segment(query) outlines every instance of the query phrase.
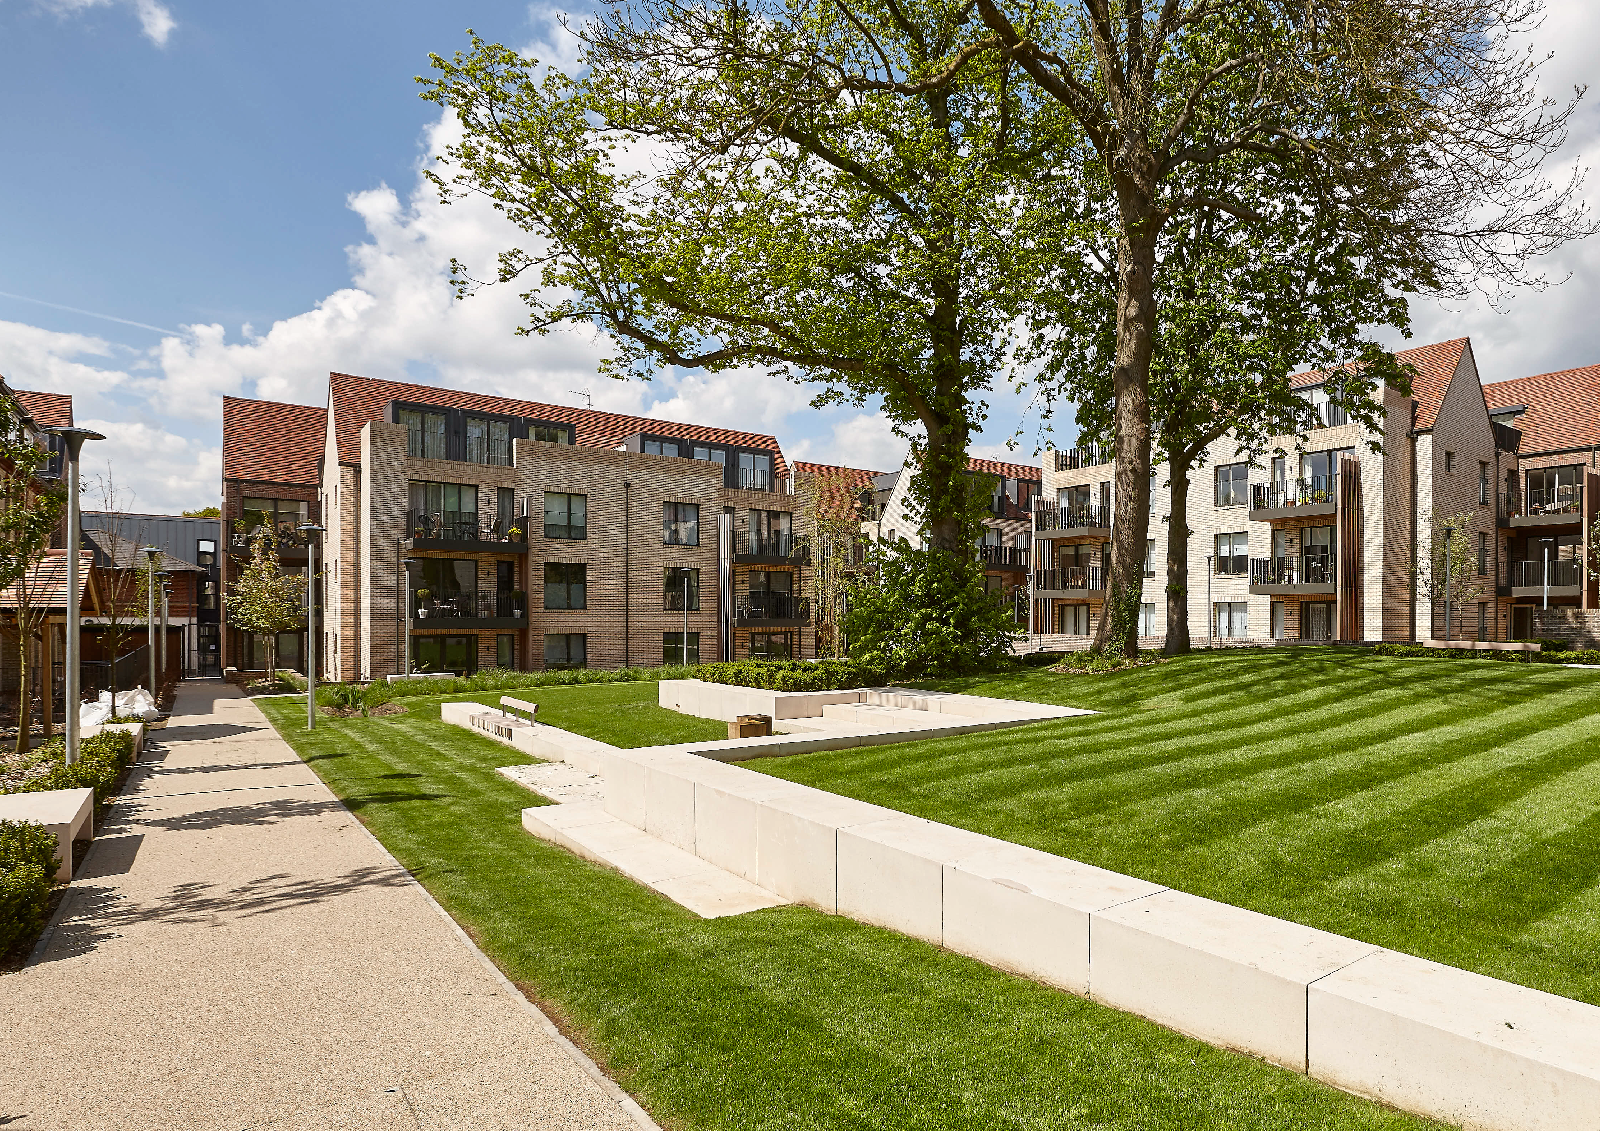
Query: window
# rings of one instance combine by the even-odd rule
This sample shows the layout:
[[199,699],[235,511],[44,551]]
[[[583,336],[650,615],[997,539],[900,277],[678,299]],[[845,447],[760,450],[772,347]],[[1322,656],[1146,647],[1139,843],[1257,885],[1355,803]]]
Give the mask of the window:
[[679,456],[680,452],[679,444],[675,441],[660,441],[644,440],[642,444],[642,453],[647,454],[675,457]]
[[508,422],[468,416],[466,420],[466,460],[470,462],[487,465],[505,466],[510,464],[510,435]]
[[668,502],[663,504],[663,545],[699,545],[698,504]]
[[544,638],[544,650],[545,668],[550,669],[562,669],[583,668],[587,666],[586,634],[578,633],[546,634]]
[[793,632],[752,632],[750,639],[750,658],[787,660],[792,658],[792,650]]
[[1303,565],[1302,582],[1309,584],[1330,584],[1334,582],[1334,528],[1330,526],[1304,527],[1302,551]]
[[663,632],[663,665],[694,665],[700,663],[699,646],[699,632],[687,633],[688,647],[686,656],[684,648],[684,634],[680,632]]
[[1326,386],[1320,385],[1301,394],[1313,408],[1317,421],[1321,426],[1330,427],[1347,423],[1348,417],[1343,406],[1331,401]]
[[501,592],[510,592],[516,590],[515,579],[515,563],[502,561],[496,563],[496,591]]
[[693,459],[712,462],[719,465],[726,466],[726,452],[722,449],[696,445],[693,449]]
[[477,563],[469,559],[421,558],[414,569],[414,614],[420,618],[476,615]]
[[196,564],[207,569],[216,564],[216,541],[209,539],[197,539]]
[[1489,546],[1489,535],[1484,532],[1479,532],[1478,537],[1477,560],[1477,572],[1479,576],[1485,576],[1488,572]]
[[1219,575],[1248,575],[1248,533],[1240,532],[1216,535],[1215,573]]
[[1216,471],[1216,506],[1234,506],[1243,505],[1247,502],[1248,488],[1248,464],[1238,463],[1219,466]]
[[546,492],[544,496],[544,532],[546,538],[563,539],[587,539],[587,496],[580,494]]
[[572,432],[569,426],[563,426],[540,424],[534,424],[529,426],[529,438],[537,441],[568,445],[573,443]]
[[1331,640],[1333,636],[1334,606],[1332,602],[1304,602],[1301,606],[1300,638],[1308,640]]
[[299,671],[303,669],[300,650],[302,636],[297,633],[286,633],[273,635],[250,633],[245,635],[247,667],[251,670],[263,670],[268,666],[269,644],[276,640],[276,667]]
[[509,539],[512,528],[521,526],[516,522],[515,505],[515,492],[509,488],[498,488],[496,494],[497,527],[496,532],[499,537]]
[[1061,604],[1056,604],[1056,632],[1060,634],[1086,636],[1092,633],[1091,608],[1088,604]]
[[788,557],[792,549],[792,515],[788,512],[750,510],[748,514],[749,534],[749,554]]
[[1139,635],[1145,637],[1160,635],[1162,631],[1158,624],[1156,602],[1142,602],[1140,608]]
[[412,481],[408,485],[409,506],[408,533],[411,538],[459,540],[475,540],[479,539],[478,512],[478,494],[476,485]]
[[1484,461],[1480,461],[1479,500],[1480,505],[1487,505],[1490,501],[1490,487],[1489,464]]
[[763,490],[770,490],[772,485],[771,476],[771,458],[768,454],[741,452],[738,457],[739,473],[739,486],[743,488]]
[[1273,639],[1285,639],[1287,635],[1286,630],[1286,604],[1281,601],[1275,601],[1270,603],[1270,631]]
[[470,675],[476,671],[476,637],[469,635],[416,635],[412,638],[412,661],[414,670],[426,672],[438,672],[449,671],[461,675]]
[[254,535],[262,531],[272,531],[280,535],[295,533],[299,525],[307,521],[310,506],[306,501],[245,497],[243,501],[244,532],[248,535]]
[[1445,458],[1444,463],[1444,469],[1447,474],[1453,473],[1455,465],[1455,452],[1447,450],[1444,454]]
[[1244,639],[1248,637],[1248,602],[1217,602],[1215,606],[1215,635],[1220,638],[1229,639]]
[[1537,469],[1530,469],[1527,473],[1527,514],[1534,515],[1571,512],[1579,509],[1579,469],[1576,465]]
[[575,563],[547,562],[544,566],[544,609],[551,610],[586,609],[586,563]]
[[699,611],[701,607],[700,600],[700,570],[696,568],[681,569],[677,567],[664,568],[663,611],[676,612],[685,611],[685,600],[687,596],[687,611]]
[[496,639],[496,666],[501,669],[508,670],[516,670],[516,662],[515,651],[516,637],[512,634],[499,634]]
[[1144,575],[1147,577],[1154,577],[1155,573],[1154,556],[1155,540],[1151,539],[1147,541],[1147,547],[1144,568]]
[[432,413],[417,411],[403,410],[399,413],[400,421],[407,429],[408,455],[413,458],[447,459],[445,439],[445,417],[443,413]]
[[218,609],[218,582],[210,578],[203,577],[198,581],[197,592],[197,606],[199,610],[212,611]]
[[1488,639],[1487,630],[1487,604],[1480,601],[1477,605],[1477,634],[1476,638],[1479,642]]

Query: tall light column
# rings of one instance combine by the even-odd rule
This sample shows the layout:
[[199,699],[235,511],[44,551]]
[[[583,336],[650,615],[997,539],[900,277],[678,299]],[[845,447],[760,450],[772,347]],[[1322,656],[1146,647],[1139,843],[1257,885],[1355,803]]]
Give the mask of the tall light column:
[[307,594],[307,730],[314,730],[316,718],[317,647],[316,602],[316,554],[317,540],[325,531],[323,527],[307,522],[298,527],[300,533],[306,537],[308,549]]
[[78,428],[59,428],[50,431],[62,438],[65,446],[65,467],[68,496],[66,541],[67,569],[65,664],[65,764],[72,765],[78,760],[81,724],[81,681],[80,572],[81,518],[79,469],[82,444],[88,440],[104,440],[105,436],[91,430]]

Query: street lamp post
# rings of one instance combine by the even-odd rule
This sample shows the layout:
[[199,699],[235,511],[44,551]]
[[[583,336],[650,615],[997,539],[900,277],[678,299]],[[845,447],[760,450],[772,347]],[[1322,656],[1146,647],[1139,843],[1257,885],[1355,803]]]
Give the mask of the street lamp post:
[[81,686],[80,569],[81,521],[79,469],[82,444],[88,440],[104,440],[105,436],[91,430],[71,427],[52,429],[53,433],[61,437],[65,446],[65,466],[68,496],[66,542],[68,588],[67,597],[65,656],[65,764],[70,765],[78,761],[81,729]]
[[405,613],[404,667],[401,674],[408,676],[412,673],[412,639],[413,607],[413,570],[420,560],[408,557],[402,560],[402,566],[405,571],[405,591],[404,595]]
[[158,581],[157,563],[161,553],[159,548],[152,546],[145,546],[142,552],[147,556],[147,640],[149,683],[151,697],[154,702],[158,696],[157,671],[157,649],[155,637],[155,591]]
[[307,594],[307,730],[314,730],[316,718],[317,647],[316,607],[316,546],[318,537],[326,531],[318,525],[307,522],[298,527],[300,533],[306,536],[308,549]]

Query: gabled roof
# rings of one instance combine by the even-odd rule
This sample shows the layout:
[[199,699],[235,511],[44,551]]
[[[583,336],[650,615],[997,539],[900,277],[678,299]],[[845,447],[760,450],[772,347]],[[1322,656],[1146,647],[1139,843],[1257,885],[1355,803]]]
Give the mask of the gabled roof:
[[223,478],[311,486],[317,486],[319,461],[325,447],[326,409],[310,406],[228,397],[223,398]]
[[21,409],[42,429],[73,426],[72,399],[70,395],[33,391],[13,390],[13,395]]
[[1527,409],[1511,423],[1522,433],[1521,455],[1600,445],[1600,364],[1574,369],[1484,384],[1484,395],[1491,413],[1520,406]]
[[[98,548],[104,556],[104,564],[120,569],[142,569],[146,560],[140,544],[134,540],[105,529],[86,529],[83,536]],[[196,564],[162,551],[158,568],[171,572],[206,572]]]
[[[19,598],[26,598],[29,608],[67,610],[67,555],[65,549],[46,550],[44,557],[32,566],[22,579],[0,591],[0,609],[15,609],[19,607]],[[94,566],[94,550],[80,550],[79,587],[78,598],[81,609],[84,596],[89,593],[90,579]]]
[[874,477],[883,473],[837,465],[830,465],[796,460],[792,466],[797,474],[815,476],[819,507],[843,515],[849,515],[862,491],[871,488]]
[[774,436],[478,394],[451,389],[366,378],[333,372],[330,376],[330,398],[340,462],[350,464],[359,462],[359,431],[364,424],[383,419],[385,405],[394,400],[575,425],[577,446],[613,449],[635,434],[646,433],[656,436],[764,450],[774,453],[774,475],[788,474],[779,443]]
[[[1468,337],[1395,352],[1394,356],[1403,363],[1411,365],[1415,371],[1412,383],[1412,396],[1416,402],[1416,416],[1414,427],[1419,430],[1431,429],[1434,425],[1448,387],[1469,344]],[[1291,388],[1304,388],[1322,383],[1327,371],[1307,371],[1291,376]]]
[[1035,466],[1017,464],[973,457],[968,460],[968,470],[1009,478],[1042,482],[1042,468]]

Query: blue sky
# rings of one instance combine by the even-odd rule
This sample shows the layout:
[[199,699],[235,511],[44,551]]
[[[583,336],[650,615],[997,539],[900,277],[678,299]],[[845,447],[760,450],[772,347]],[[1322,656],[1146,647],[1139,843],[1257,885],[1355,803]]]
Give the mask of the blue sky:
[[[880,467],[894,464],[904,447],[872,412],[809,410],[807,391],[772,378],[670,374],[648,385],[601,383],[593,369],[604,345],[583,334],[532,341],[511,336],[521,307],[509,292],[453,304],[443,277],[450,256],[483,263],[508,240],[503,222],[482,207],[441,208],[419,184],[419,162],[442,146],[450,129],[413,83],[431,51],[450,52],[466,44],[465,27],[552,59],[566,50],[547,8],[489,1],[467,6],[409,0],[224,4],[176,0],[0,0],[0,131],[9,160],[0,197],[0,370],[16,387],[72,392],[81,419],[100,423],[112,438],[97,450],[144,509],[169,510],[214,503],[220,479],[220,396],[231,394],[320,403],[328,369],[431,381],[576,405],[588,389],[598,406],[775,432],[792,456]],[[1591,313],[1600,290],[1600,251],[1584,245],[1564,251],[1555,268],[1573,277],[1555,291],[1519,297],[1507,316],[1479,307],[1417,310],[1417,343],[1470,332],[1486,378],[1511,377],[1600,361],[1600,332]],[[1600,37],[1588,4],[1557,3],[1539,39],[1562,50],[1549,76],[1553,90],[1581,80]],[[1001,442],[1025,417],[1025,404],[1007,391],[997,395],[979,452],[1006,458]],[[1592,152],[1598,119],[1591,104],[1577,123],[1572,150]],[[1031,428],[1017,459],[1029,460],[1036,432]]]

